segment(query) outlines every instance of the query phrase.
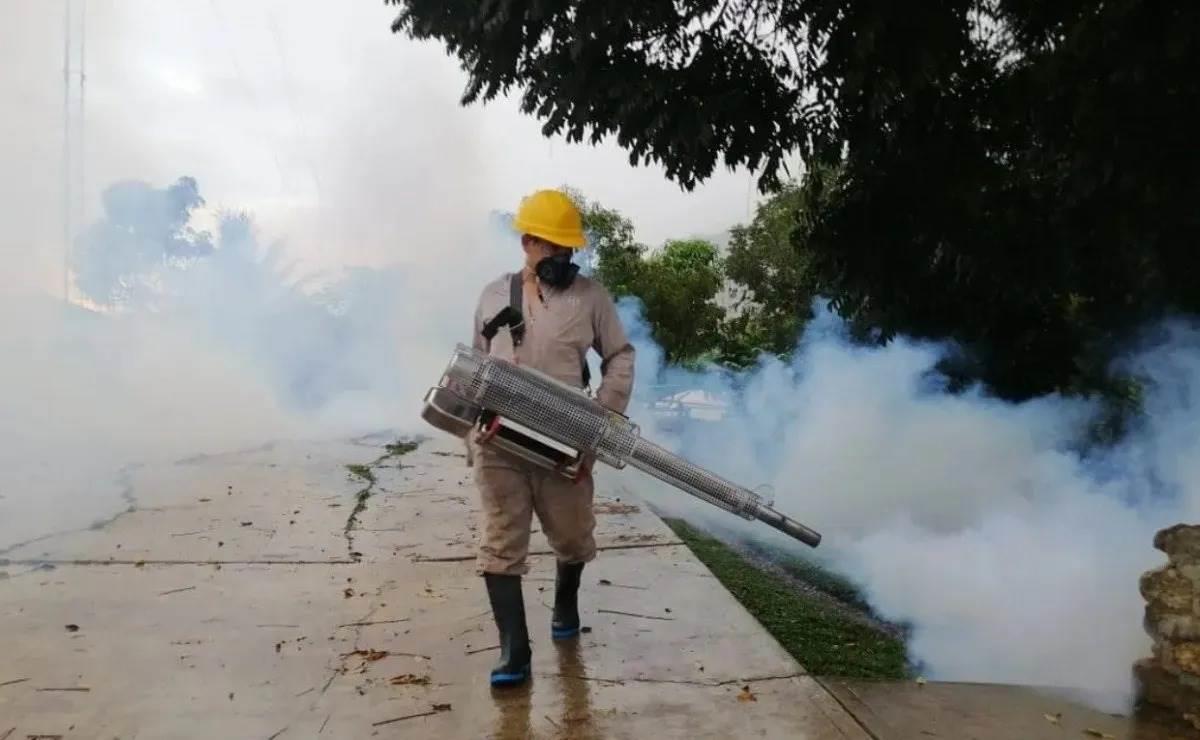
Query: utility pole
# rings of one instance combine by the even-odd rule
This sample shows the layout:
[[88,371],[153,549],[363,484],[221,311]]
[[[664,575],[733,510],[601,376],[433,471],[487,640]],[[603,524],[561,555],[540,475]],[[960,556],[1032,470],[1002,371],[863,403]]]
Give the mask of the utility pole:
[[[86,0],[81,0],[81,16],[79,32],[78,67],[79,82],[78,121],[73,118],[71,105],[73,76],[72,68],[74,5],[73,0],[64,0],[63,93],[63,152],[62,156],[63,200],[63,297],[65,302],[70,302],[70,271],[75,222],[82,217],[82,205],[84,196],[86,164],[84,155],[85,141],[84,115],[86,72]],[[76,139],[73,143],[73,133]]]
[[63,293],[64,302],[70,302],[70,267],[72,228],[71,223],[71,138],[70,95],[71,70],[70,65],[72,4],[72,0],[65,0],[64,13],[64,36],[63,69],[64,86],[63,101],[63,153],[62,157],[63,199]]
[[79,59],[79,99],[77,165],[78,169],[77,210],[78,222],[83,223],[85,217],[84,208],[86,193],[86,144],[85,127],[86,123],[85,106],[86,64],[86,39],[87,0],[80,0],[80,36]]

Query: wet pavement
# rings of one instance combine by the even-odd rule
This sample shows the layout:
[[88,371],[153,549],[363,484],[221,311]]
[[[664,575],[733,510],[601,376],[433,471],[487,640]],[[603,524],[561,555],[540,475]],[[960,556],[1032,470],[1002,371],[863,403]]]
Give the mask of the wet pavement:
[[597,498],[599,558],[584,574],[582,609],[587,632],[576,642],[558,646],[548,638],[554,564],[539,533],[525,588],[534,653],[534,680],[523,688],[495,693],[486,682],[496,655],[496,637],[483,587],[473,570],[475,492],[459,446],[436,439],[403,456],[388,456],[381,439],[341,443],[281,444],[130,470],[128,507],[92,527],[12,547],[0,556],[0,738],[260,738],[264,740],[329,737],[660,738],[756,737],[866,740],[868,733],[779,647],[656,517],[601,477]]
[[1200,733],[1181,722],[1151,711],[1135,718],[1109,715],[1078,704],[1061,690],[979,683],[954,683],[878,682],[837,679],[821,679],[821,683],[857,718],[874,739],[898,740],[942,738],[956,740],[1061,740],[1068,738],[1103,740],[1195,740]]

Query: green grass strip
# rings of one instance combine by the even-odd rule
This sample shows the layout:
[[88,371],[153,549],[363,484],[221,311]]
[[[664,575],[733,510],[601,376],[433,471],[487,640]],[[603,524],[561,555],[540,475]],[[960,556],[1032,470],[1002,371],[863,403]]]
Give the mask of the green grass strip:
[[[785,649],[812,675],[899,680],[909,677],[904,642],[856,621],[826,605],[807,598],[791,584],[775,575],[761,571],[726,545],[679,520],[666,520],[668,524],[720,581]],[[838,577],[828,574],[822,585],[829,586]],[[809,575],[817,566],[807,563],[804,568]]]

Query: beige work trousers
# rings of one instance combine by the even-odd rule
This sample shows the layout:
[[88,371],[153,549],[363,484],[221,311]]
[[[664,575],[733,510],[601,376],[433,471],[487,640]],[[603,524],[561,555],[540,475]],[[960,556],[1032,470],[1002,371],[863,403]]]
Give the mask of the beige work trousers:
[[594,487],[591,475],[586,475],[578,482],[573,482],[552,471],[546,470],[491,449],[475,450],[475,479],[481,495],[482,513],[477,570],[478,574],[524,575],[529,570],[526,564],[531,534],[532,515],[536,514],[551,548],[559,560],[576,563],[593,561],[595,556],[593,497]]

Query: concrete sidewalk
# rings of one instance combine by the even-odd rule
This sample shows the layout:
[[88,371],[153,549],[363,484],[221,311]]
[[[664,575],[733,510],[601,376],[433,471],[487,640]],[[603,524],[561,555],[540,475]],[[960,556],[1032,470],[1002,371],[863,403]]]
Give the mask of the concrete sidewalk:
[[[40,738],[244,738],[257,739],[393,737],[468,738],[701,738],[750,737],[866,740],[865,730],[779,647],[660,521],[620,491],[598,490],[598,540],[604,552],[585,572],[582,611],[589,631],[574,646],[560,647],[548,640],[553,562],[539,533],[526,595],[535,661],[530,687],[495,694],[487,684],[496,638],[483,587],[473,570],[476,493],[458,446],[436,439],[403,456],[388,456],[382,439],[348,443],[275,445],[236,454],[197,458],[131,472],[130,509],[90,529],[35,541],[0,554],[0,740]],[[347,464],[371,465],[351,474]]]
[[1197,732],[1181,720],[1155,712],[1142,712],[1136,717],[1109,715],[1079,704],[1061,690],[999,684],[932,682],[922,685],[915,682],[879,682],[844,679],[821,679],[820,683],[829,690],[874,738],[881,740],[907,740],[911,738],[945,738],[955,740],[1060,740],[1067,738],[1102,740],[1195,740]]

